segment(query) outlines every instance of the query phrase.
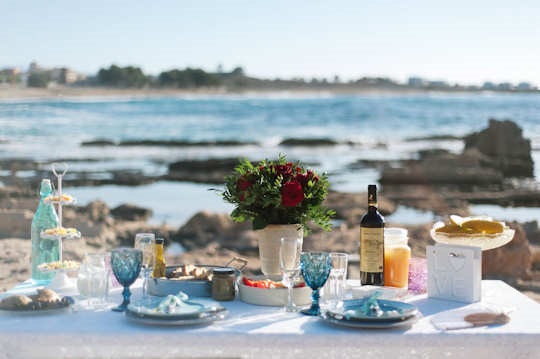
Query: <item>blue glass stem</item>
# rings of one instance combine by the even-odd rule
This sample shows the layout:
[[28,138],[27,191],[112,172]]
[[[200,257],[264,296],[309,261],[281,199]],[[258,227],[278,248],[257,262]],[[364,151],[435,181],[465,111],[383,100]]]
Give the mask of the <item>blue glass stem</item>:
[[127,308],[128,304],[129,306],[131,293],[129,287],[130,286],[125,286],[122,293],[123,295],[123,301],[119,306],[112,309],[114,311],[120,312],[124,312]]
[[316,289],[312,291],[312,303],[310,307],[310,308],[301,311],[303,314],[312,316],[316,316],[320,315],[320,309],[319,302],[320,296],[319,289]]

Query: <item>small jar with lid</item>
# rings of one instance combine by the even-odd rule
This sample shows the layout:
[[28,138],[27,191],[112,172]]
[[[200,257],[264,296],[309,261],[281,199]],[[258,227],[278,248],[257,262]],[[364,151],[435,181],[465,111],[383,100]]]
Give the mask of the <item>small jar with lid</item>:
[[408,282],[409,261],[411,256],[411,250],[408,244],[408,233],[407,229],[394,227],[384,229],[384,282],[385,286],[389,286],[403,288],[407,288]]
[[212,299],[219,301],[231,301],[235,299],[236,291],[235,279],[236,277],[234,268],[224,267],[223,267],[213,269],[212,286]]

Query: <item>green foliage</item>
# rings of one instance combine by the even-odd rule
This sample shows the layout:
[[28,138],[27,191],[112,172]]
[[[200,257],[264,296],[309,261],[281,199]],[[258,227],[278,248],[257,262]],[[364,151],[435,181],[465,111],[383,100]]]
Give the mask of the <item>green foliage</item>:
[[179,70],[177,69],[164,72],[161,73],[158,78],[158,82],[161,86],[183,88],[202,87],[213,87],[221,85],[221,81],[219,77],[213,74],[208,73],[201,69],[186,68],[185,70]]
[[139,67],[127,66],[129,67],[120,67],[115,65],[111,65],[108,69],[100,69],[97,76],[98,83],[105,86],[120,87],[142,87],[149,82],[148,78]]
[[50,82],[50,76],[48,72],[33,72],[35,73],[31,73],[28,77],[27,84],[28,87],[34,87],[43,88],[47,87],[49,82]]
[[255,165],[246,159],[241,160],[232,175],[226,177],[225,188],[221,193],[224,200],[235,205],[231,215],[234,221],[241,222],[251,219],[254,229],[261,229],[270,224],[302,224],[307,231],[307,223],[313,222],[326,230],[331,230],[330,219],[336,212],[321,206],[328,193],[329,183],[326,174],[320,175],[306,168],[299,162],[287,162],[285,155],[280,155],[277,160],[264,160]]

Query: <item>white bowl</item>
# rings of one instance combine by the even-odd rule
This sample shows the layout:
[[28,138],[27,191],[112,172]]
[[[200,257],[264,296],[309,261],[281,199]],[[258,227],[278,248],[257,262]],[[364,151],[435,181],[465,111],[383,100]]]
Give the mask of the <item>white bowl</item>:
[[[251,304],[265,306],[284,306],[287,304],[288,296],[287,288],[261,288],[248,286],[242,283],[242,278],[238,278],[238,282],[239,296],[241,301]],[[302,306],[311,304],[311,296],[312,290],[307,286],[303,287],[293,288],[293,301],[297,306]],[[249,279],[265,279],[269,277],[257,276],[251,277],[250,275]]]

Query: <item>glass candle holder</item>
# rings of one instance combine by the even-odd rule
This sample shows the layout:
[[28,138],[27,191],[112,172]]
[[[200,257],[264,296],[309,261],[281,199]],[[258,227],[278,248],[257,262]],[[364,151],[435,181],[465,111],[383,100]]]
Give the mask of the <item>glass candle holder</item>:
[[408,287],[409,291],[416,293],[425,293],[427,290],[427,260],[424,258],[411,258],[409,262],[409,266]]

